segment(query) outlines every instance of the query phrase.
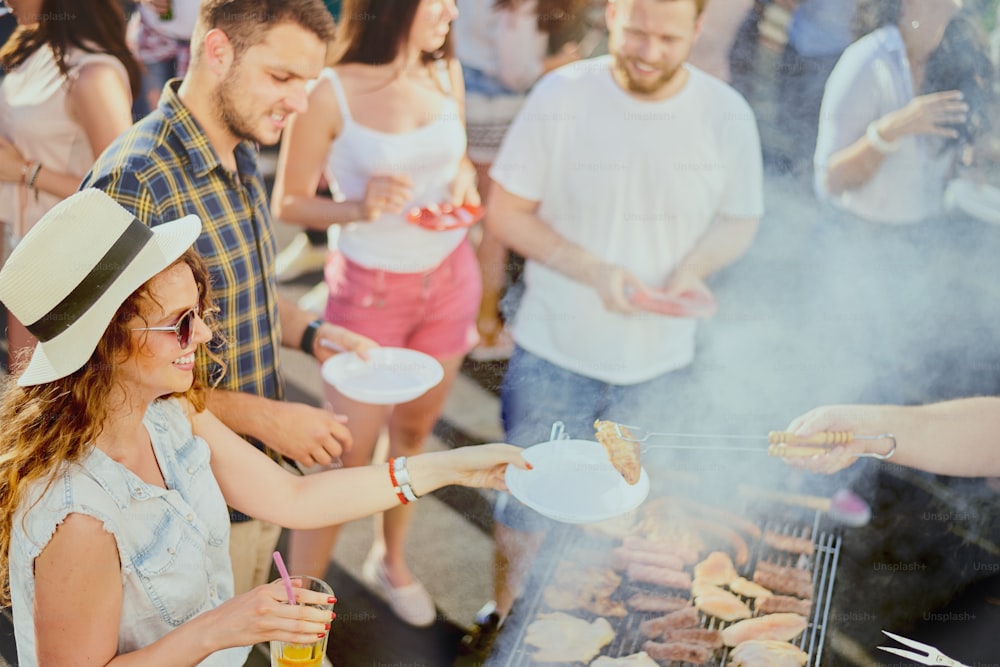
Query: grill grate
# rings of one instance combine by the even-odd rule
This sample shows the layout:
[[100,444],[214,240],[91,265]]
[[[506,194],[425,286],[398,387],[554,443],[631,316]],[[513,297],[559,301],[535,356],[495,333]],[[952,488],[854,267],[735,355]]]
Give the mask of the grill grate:
[[[773,505],[755,515],[767,517],[757,522],[763,531],[796,537],[812,537],[814,553],[808,557],[776,551],[759,540],[751,546],[749,562],[738,569],[741,575],[751,579],[758,561],[764,560],[776,564],[811,570],[813,585],[813,603],[806,630],[793,643],[808,654],[807,667],[822,667],[823,653],[842,539],[839,533],[824,526],[825,520],[821,513],[796,512],[794,508],[781,515],[774,515],[776,509]],[[550,534],[543,551],[551,556],[537,563],[527,582],[525,594],[520,598],[505,625],[495,649],[486,664],[490,667],[515,667],[537,665],[532,659],[533,648],[523,644],[528,626],[541,611],[548,611],[543,600],[543,590],[553,579],[561,561],[571,560],[585,550],[595,548],[594,539],[575,527],[566,526]],[[645,639],[639,629],[641,621],[661,615],[654,612],[633,612],[622,619],[608,618],[615,630],[615,639],[600,652],[603,656],[622,657],[641,651]],[[624,599],[636,592],[647,590],[644,585],[624,580],[614,597]],[[722,629],[731,624],[700,613],[703,629]],[[707,665],[723,667],[727,664],[729,649],[724,647]],[[597,616],[580,610],[566,612],[590,620]],[[674,667],[692,667],[692,663],[674,661],[664,664]]]

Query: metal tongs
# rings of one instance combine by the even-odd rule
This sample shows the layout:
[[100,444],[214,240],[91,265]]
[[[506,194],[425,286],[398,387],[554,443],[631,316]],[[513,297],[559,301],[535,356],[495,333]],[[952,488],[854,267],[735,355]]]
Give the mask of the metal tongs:
[[885,646],[878,646],[877,648],[926,665],[944,665],[954,667],[970,667],[943,654],[935,647],[896,635],[882,629],[883,634],[900,643],[923,652],[925,655],[916,652]]
[[803,436],[787,431],[770,431],[767,436],[753,435],[677,433],[647,431],[638,427],[615,423],[615,429],[618,436],[624,440],[642,443],[653,437],[712,439],[766,440],[769,444],[767,449],[760,447],[744,447],[714,444],[698,445],[661,444],[647,445],[643,448],[690,449],[710,449],[714,450],[767,452],[770,456],[787,457],[809,457],[827,453],[830,446],[849,443],[853,440],[889,440],[892,446],[886,454],[872,453],[858,453],[853,456],[886,460],[892,457],[896,450],[896,441],[894,435],[890,433],[874,435],[857,435],[849,431],[820,432],[809,436]]

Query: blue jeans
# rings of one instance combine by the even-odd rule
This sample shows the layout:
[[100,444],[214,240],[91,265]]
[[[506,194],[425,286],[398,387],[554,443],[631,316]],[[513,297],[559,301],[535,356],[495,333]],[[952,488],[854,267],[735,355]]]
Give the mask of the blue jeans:
[[508,88],[496,78],[487,74],[481,70],[463,64],[462,69],[464,84],[466,93],[478,93],[490,97],[521,94]]
[[[523,447],[549,441],[553,421],[562,421],[570,438],[588,440],[595,440],[593,423],[597,419],[609,419],[620,423],[640,425],[655,431],[655,425],[664,423],[664,413],[679,402],[671,398],[678,395],[684,384],[685,370],[674,371],[640,383],[628,385],[611,384],[575,373],[549,362],[517,346],[513,353],[501,387],[501,415],[507,442]],[[499,493],[494,513],[495,520],[513,529],[527,532],[544,531],[551,521],[522,504],[507,493]]]

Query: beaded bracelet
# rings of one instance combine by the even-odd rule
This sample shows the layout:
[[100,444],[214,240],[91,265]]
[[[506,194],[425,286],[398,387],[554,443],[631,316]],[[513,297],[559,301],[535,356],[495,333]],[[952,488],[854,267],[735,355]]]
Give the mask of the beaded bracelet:
[[408,471],[406,467],[406,457],[391,457],[388,463],[390,479],[397,496],[402,504],[407,504],[418,499],[412,488]]

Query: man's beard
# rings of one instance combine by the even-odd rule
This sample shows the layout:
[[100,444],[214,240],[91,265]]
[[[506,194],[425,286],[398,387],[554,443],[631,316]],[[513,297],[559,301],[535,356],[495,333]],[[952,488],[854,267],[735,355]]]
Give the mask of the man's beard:
[[[640,81],[633,78],[630,70],[626,63],[631,60],[634,64],[635,59],[629,59],[619,53],[615,53],[613,59],[613,66],[620,75],[625,84],[628,91],[639,94],[650,95],[657,93],[673,79],[683,67],[683,63],[670,69],[659,66],[654,66],[660,74],[653,80],[645,80]],[[642,63],[648,65],[650,63]]]
[[213,94],[213,102],[218,119],[231,134],[241,140],[246,140],[264,144],[257,136],[252,121],[240,112],[235,101],[239,93],[237,84],[231,71],[223,80]]

